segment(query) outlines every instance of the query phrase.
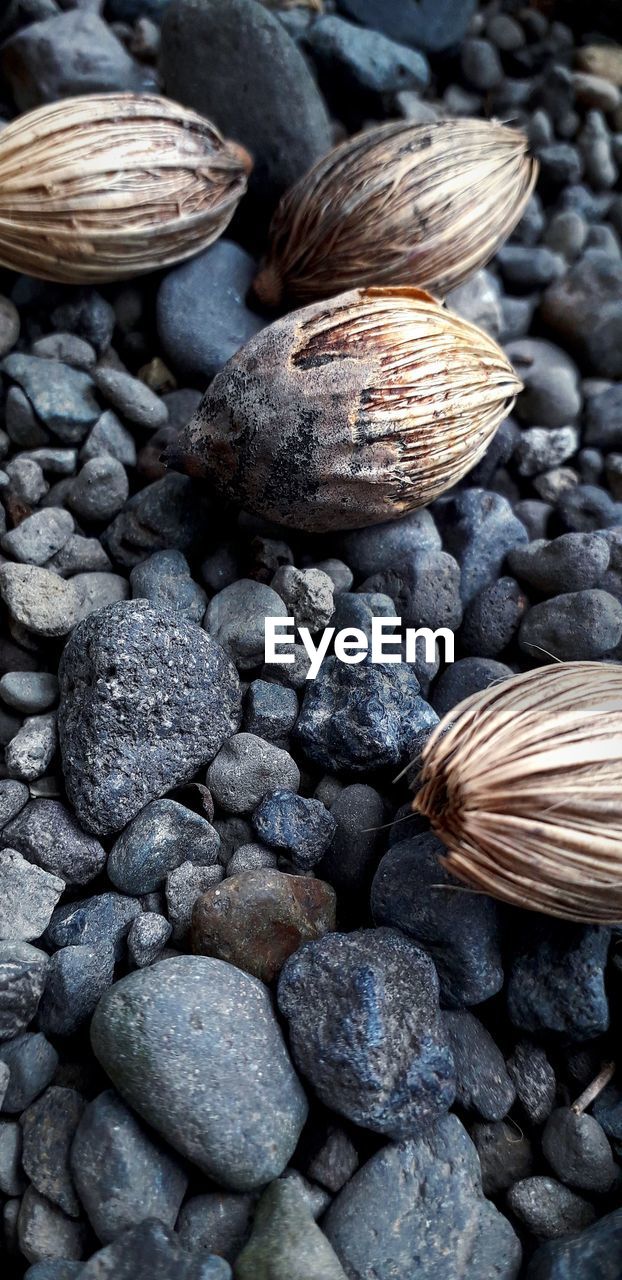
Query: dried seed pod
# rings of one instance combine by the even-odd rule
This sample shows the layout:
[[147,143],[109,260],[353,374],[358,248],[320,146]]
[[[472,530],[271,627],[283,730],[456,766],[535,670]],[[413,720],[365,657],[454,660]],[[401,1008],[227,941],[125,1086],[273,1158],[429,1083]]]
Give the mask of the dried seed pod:
[[444,866],[468,885],[519,906],[576,921],[602,923],[622,921],[622,665],[584,661],[548,666],[517,675],[467,698],[447,714],[426,744],[414,809],[426,816],[447,848]]
[[365,285],[414,285],[444,295],[489,261],[520,219],[536,182],[538,166],[527,154],[527,136],[493,121],[457,119],[422,125],[395,123],[368,129],[328,153],[282,197],[271,224],[269,253],[253,287],[264,304],[277,306],[283,299],[306,302]]
[[258,333],[218,372],[193,418],[167,457],[191,474],[208,476],[221,494],[270,519],[297,528],[318,531],[359,527],[393,519],[427,503],[452,485],[479,460],[522,385],[498,345],[484,332],[450,313],[422,290],[398,289],[356,290],[288,315]]
[[127,93],[84,96],[47,105],[21,116],[0,133],[0,264],[46,280],[71,283],[103,282],[154,270],[192,255],[213,242],[227,226],[244,191],[251,162],[243,148],[224,140],[211,123],[176,103],[154,96]]

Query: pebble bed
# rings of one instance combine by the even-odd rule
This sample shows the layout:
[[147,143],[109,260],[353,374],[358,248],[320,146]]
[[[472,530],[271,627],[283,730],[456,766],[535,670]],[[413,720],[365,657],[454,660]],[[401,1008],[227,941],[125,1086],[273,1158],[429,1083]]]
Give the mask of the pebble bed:
[[[407,781],[393,782],[440,718],[469,693],[554,657],[622,661],[622,45],[618,3],[526,5],[512,0],[346,0],[284,11],[243,0],[10,0],[0,16],[0,118],[76,93],[104,90],[162,91],[205,114],[256,158],[248,193],[224,239],[166,274],[94,290],[0,274],[0,598],[0,1192],[3,1276],[43,1280],[591,1280],[622,1275],[622,1080],[616,1076],[586,1105],[580,1097],[619,1050],[622,929],[563,924],[462,890],[436,861],[443,848],[422,819],[409,815]],[[425,123],[447,114],[494,117],[523,124],[541,166],[538,187],[519,226],[492,263],[449,296],[448,304],[501,342],[526,386],[478,467],[449,494],[397,523],[327,537],[298,535],[217,503],[200,483],[163,466],[161,455],[193,413],[210,378],[267,320],[246,301],[277,197],[333,143],[369,123],[395,118]],[[301,644],[291,665],[264,665],[264,617],[291,616],[314,634],[398,614],[406,626],[450,627],[456,634],[456,661],[346,666],[329,657],[313,682]],[[610,41],[610,79],[581,68],[581,46]]]

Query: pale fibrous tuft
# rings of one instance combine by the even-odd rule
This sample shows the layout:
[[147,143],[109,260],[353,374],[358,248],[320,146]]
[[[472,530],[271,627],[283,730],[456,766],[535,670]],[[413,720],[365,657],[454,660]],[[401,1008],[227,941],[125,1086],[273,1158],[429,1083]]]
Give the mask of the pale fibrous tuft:
[[86,95],[47,105],[20,116],[0,133],[0,265],[32,276],[61,283],[99,283],[153,271],[192,255],[211,244],[226,228],[246,187],[252,160],[241,147],[223,139],[215,127],[196,113],[161,97],[129,93]]
[[216,375],[196,413],[176,444],[174,461],[192,474],[207,476],[222,495],[263,516],[289,526],[319,532],[363,526],[395,518],[425,504],[452,486],[480,459],[522,385],[503,352],[488,334],[453,314],[422,290],[370,288],[353,291],[286,315],[256,334]]
[[427,818],[447,849],[444,866],[467,885],[517,906],[571,920],[603,924],[622,921],[622,664],[579,661],[551,665],[513,676],[465,699],[444,717],[424,748],[413,808]]
[[365,285],[414,285],[444,296],[492,258],[518,222],[535,187],[538,165],[529,155],[526,134],[491,120],[450,119],[424,124],[394,123],[373,127],[339,145],[321,159],[282,198],[271,224],[269,249],[254,286],[257,295],[266,305],[299,304]]

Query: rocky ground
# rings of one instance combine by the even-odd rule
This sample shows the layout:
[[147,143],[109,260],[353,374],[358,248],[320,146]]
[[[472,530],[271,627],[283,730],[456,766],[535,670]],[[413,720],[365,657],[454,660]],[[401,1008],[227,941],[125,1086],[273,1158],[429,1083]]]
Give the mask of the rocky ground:
[[[591,1280],[622,1275],[622,1087],[614,1072],[619,1043],[621,930],[568,925],[461,891],[436,862],[440,846],[423,821],[408,816],[406,780],[392,782],[436,720],[469,692],[555,656],[564,659],[622,659],[622,84],[621,10],[610,4],[353,0],[273,14],[247,0],[11,0],[0,17],[0,114],[6,121],[35,105],[91,89],[159,89],[205,113],[256,157],[249,193],[224,239],[190,262],[157,276],[96,290],[48,285],[4,271],[0,284],[2,635],[0,639],[0,1197],[3,1209],[3,1274],[44,1280],[466,1280]],[[524,123],[541,168],[536,196],[497,259],[449,297],[449,305],[499,338],[526,387],[478,468],[452,493],[398,523],[327,538],[296,535],[217,504],[198,482],[164,468],[159,456],[192,414],[211,376],[267,320],[245,300],[276,199],[330,144],[372,121],[488,115]],[[329,658],[311,683],[302,646],[293,665],[262,666],[264,616],[292,616],[315,633],[328,625],[369,627],[372,615],[398,613],[407,624],[455,629],[456,663],[346,667]],[[595,74],[582,48],[609,40],[607,75]],[[604,1068],[605,1089],[581,1097]]]

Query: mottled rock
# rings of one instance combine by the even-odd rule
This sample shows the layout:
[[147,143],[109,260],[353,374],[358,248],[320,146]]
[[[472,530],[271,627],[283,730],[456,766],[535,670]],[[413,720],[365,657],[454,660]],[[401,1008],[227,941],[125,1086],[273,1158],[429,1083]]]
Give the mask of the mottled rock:
[[46,953],[22,941],[0,941],[0,1041],[9,1040],[23,1031],[35,1016],[45,984],[48,961]]
[[80,1206],[69,1165],[69,1155],[74,1136],[84,1110],[85,1101],[75,1089],[51,1086],[28,1109],[21,1118],[23,1137],[22,1161],[24,1170],[39,1193],[74,1219],[80,1216]]
[[36,799],[29,802],[13,820],[2,831],[1,842],[15,849],[34,864],[72,884],[84,884],[95,878],[104,868],[106,861],[106,853],[100,842],[83,831],[67,806],[56,800]]
[[142,894],[152,892],[161,886],[170,871],[188,861],[204,866],[215,865],[218,861],[220,842],[217,832],[207,820],[181,804],[166,799],[152,802],[144,807],[116,840],[109,855],[107,873],[113,884],[125,894]]

